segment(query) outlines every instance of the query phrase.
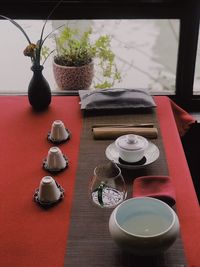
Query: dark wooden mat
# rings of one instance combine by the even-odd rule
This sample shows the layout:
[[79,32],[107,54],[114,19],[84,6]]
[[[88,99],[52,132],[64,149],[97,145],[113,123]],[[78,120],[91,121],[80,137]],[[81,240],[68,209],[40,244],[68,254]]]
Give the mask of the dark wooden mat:
[[120,250],[111,239],[108,227],[108,223],[110,215],[113,209],[103,209],[93,206],[89,198],[88,188],[90,179],[92,178],[94,168],[101,163],[107,162],[105,154],[105,149],[113,140],[93,140],[91,129],[92,125],[98,123],[123,123],[124,121],[133,123],[138,122],[153,122],[159,130],[159,135],[158,139],[150,140],[160,148],[160,155],[157,161],[143,169],[135,170],[122,170],[128,189],[128,199],[132,194],[132,184],[135,177],[146,175],[167,175],[168,171],[160,133],[159,125],[157,121],[155,111],[150,112],[152,113],[115,115],[109,116],[104,115],[98,116],[85,116],[84,118],[79,158],[71,217],[69,233],[67,240],[65,259],[65,267],[74,267],[78,266],[85,267],[158,267],[187,267],[181,238],[179,238],[169,250],[160,256],[148,257],[140,257],[129,254]]

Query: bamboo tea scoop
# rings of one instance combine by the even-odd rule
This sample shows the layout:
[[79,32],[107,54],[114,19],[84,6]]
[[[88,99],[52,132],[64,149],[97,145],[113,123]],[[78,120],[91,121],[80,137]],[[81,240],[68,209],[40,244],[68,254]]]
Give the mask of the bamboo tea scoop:
[[139,127],[144,128],[142,127],[149,128],[154,127],[154,124],[152,123],[126,123],[116,124],[112,124],[106,123],[108,124],[103,124],[99,123],[101,124],[96,124],[92,125],[92,128],[107,127],[115,127],[113,128],[118,127],[116,128],[120,127],[124,128],[135,127]]
[[92,128],[93,136],[94,139],[115,139],[122,135],[129,134],[136,134],[150,139],[154,139],[158,137],[158,131],[156,127],[152,127],[148,128],[144,127],[97,127],[95,128],[96,127]]

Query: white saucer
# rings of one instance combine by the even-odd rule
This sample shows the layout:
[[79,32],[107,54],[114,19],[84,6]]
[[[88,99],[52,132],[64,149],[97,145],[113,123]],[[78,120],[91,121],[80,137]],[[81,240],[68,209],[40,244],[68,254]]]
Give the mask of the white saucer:
[[128,169],[137,169],[145,167],[151,164],[156,161],[159,157],[160,152],[159,151],[158,147],[156,145],[149,141],[149,144],[144,155],[144,156],[146,160],[143,164],[129,164],[124,162],[120,162],[119,157],[119,153],[116,147],[114,142],[109,145],[106,149],[105,153],[107,158],[111,161],[115,163],[120,167]]

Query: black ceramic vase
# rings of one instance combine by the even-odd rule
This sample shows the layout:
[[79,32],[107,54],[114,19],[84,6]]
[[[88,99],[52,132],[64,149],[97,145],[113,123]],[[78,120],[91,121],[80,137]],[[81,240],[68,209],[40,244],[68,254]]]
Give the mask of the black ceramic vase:
[[47,81],[42,74],[43,66],[39,65],[41,66],[32,66],[31,69],[33,71],[33,75],[29,84],[28,89],[28,98],[30,103],[34,110],[39,111],[45,110],[49,105],[51,102],[51,92],[50,87]]

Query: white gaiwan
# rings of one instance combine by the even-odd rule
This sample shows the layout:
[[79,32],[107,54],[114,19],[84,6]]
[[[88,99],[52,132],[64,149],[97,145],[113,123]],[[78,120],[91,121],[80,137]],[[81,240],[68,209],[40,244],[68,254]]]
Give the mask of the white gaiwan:
[[114,209],[110,217],[109,223],[109,227],[110,233],[113,239],[120,248],[127,251],[137,255],[150,255],[159,254],[165,251],[173,244],[177,237],[179,233],[179,221],[177,216],[173,209],[164,202],[154,198],[146,197],[135,197],[127,200],[123,202],[118,206]]
[[129,135],[123,135],[119,137],[115,140],[115,144],[119,153],[119,157],[123,160],[127,162],[132,163],[140,161],[144,156],[145,150],[147,149],[148,145],[148,140],[145,138],[139,135],[131,134],[127,134]]

